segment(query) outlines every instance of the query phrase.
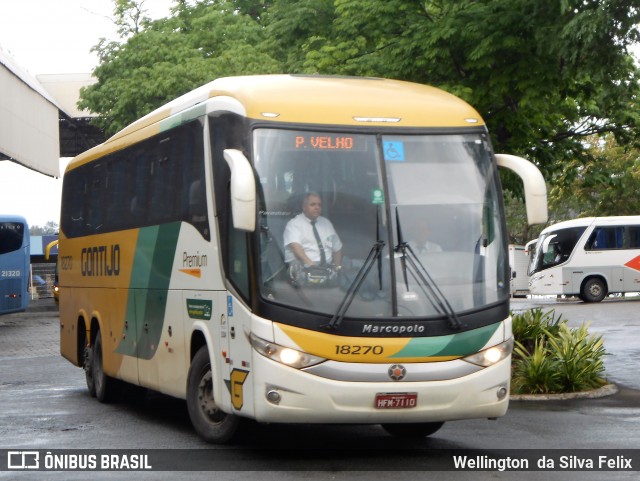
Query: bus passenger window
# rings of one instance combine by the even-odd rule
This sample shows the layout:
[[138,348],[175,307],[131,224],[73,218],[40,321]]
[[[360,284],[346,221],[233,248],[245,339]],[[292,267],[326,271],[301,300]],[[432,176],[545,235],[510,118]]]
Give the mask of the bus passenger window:
[[636,249],[640,248],[640,226],[628,226],[628,243],[627,248],[632,249]]
[[588,241],[585,247],[586,250],[602,250],[619,249],[623,248],[623,229],[622,225],[617,227],[599,227],[595,228]]

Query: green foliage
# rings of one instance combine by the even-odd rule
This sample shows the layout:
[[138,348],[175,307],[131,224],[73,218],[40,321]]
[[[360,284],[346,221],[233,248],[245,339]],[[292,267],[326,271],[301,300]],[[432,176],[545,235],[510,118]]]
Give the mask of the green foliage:
[[[297,16],[308,0],[274,0],[273,8],[285,12],[285,6],[295,13],[288,21],[280,14],[278,21],[288,24],[284,47],[295,45],[285,60],[287,67],[298,67],[302,64],[307,72],[383,76],[436,85],[464,98],[477,108],[487,122],[497,151],[520,154],[535,160],[548,176],[563,172],[563,162],[573,159],[585,164],[594,160],[582,143],[584,136],[612,132],[623,144],[638,136],[638,100],[640,74],[626,48],[637,40],[640,11],[633,0],[613,0],[609,2],[502,0],[483,1],[455,0],[440,2],[417,0],[315,0],[312,4],[323,7],[321,20],[334,18],[331,24],[306,23],[306,17]],[[519,186],[510,179],[506,186],[518,193]]]
[[[182,3],[177,4],[172,18],[142,22],[143,29],[130,36],[121,43],[102,41],[96,47],[101,63],[93,72],[98,81],[93,85],[82,89],[79,106],[101,115],[96,121],[97,125],[108,133],[113,133],[156,108],[184,93],[219,77],[243,74],[272,73],[280,70],[280,64],[272,58],[266,48],[264,30],[252,16],[236,12],[232,4],[225,1],[202,1],[192,7]],[[124,2],[130,5],[136,2]]]
[[640,210],[640,197],[627,194],[640,192],[640,149],[633,147],[620,145],[611,134],[601,138],[591,137],[589,149],[595,161],[585,165],[577,161],[570,161],[565,164],[566,175],[571,178],[570,186],[563,182],[553,180],[549,195],[550,206],[558,215],[563,220],[575,217],[621,215],[636,215]]
[[536,339],[531,353],[521,344],[517,342],[513,349],[519,361],[514,361],[512,372],[512,392],[519,394],[525,393],[530,394],[545,394],[558,392],[560,384],[559,377],[558,361],[552,356],[543,339]]
[[519,394],[535,394],[577,392],[601,386],[606,382],[603,380],[605,351],[602,337],[589,334],[587,324],[577,328],[570,328],[560,316],[556,317],[554,311],[543,312],[540,308],[513,315],[513,330],[515,341],[512,370],[512,392]]
[[606,353],[604,347],[602,337],[589,334],[587,325],[572,330],[565,324],[561,324],[557,337],[547,333],[547,338],[553,358],[557,361],[557,369],[559,388],[559,392],[573,392],[585,390],[601,386],[602,382],[601,376],[604,372],[604,363],[603,358]]
[[559,331],[561,323],[566,322],[562,320],[562,315],[556,316],[554,310],[546,311],[546,312],[539,308],[528,310],[520,314],[512,315],[512,327],[514,339],[524,346],[526,351],[530,352],[534,350],[534,346],[537,341],[545,338],[547,333],[555,337]]
[[30,235],[37,235],[41,236],[46,235],[54,235],[58,234],[59,230],[58,223],[53,221],[49,221],[43,226],[31,225],[29,229]]
[[[549,202],[549,224],[578,217],[622,215],[636,215],[640,210],[640,196],[628,194],[640,191],[640,148],[620,145],[611,133],[600,137],[594,136],[585,139],[588,152],[594,160],[588,163],[578,160],[570,160],[564,163],[564,170],[550,178],[548,198]],[[505,209],[507,220],[507,226],[511,243],[523,244],[537,237],[543,226],[527,226],[524,201],[510,192],[505,192]]]
[[[518,197],[511,191],[504,191],[504,200],[507,229],[510,244],[524,245],[531,240],[537,238],[546,225],[539,225],[529,226],[526,213],[526,208],[523,199]],[[550,210],[549,214],[550,220],[554,219],[554,212]]]
[[[635,0],[584,1],[580,0],[482,0],[451,0],[446,2],[412,0],[175,0],[170,18],[152,21],[145,15],[144,0],[114,0],[114,18],[120,37],[118,41],[103,40],[95,47],[101,64],[93,71],[98,83],[82,90],[80,106],[98,114],[97,125],[111,133],[179,95],[217,77],[242,74],[292,72],[381,76],[435,85],[469,101],[485,119],[496,151],[525,156],[537,164],[549,182],[552,217],[559,220],[580,215],[637,212],[640,207],[623,193],[638,191],[638,151],[629,148],[640,143],[640,71],[629,53],[629,47],[640,40],[640,11]],[[514,240],[525,242],[536,234],[529,232],[522,214],[520,180],[500,170],[503,184],[513,199],[513,220],[507,224]],[[605,150],[589,146],[601,146],[600,138],[606,139]]]

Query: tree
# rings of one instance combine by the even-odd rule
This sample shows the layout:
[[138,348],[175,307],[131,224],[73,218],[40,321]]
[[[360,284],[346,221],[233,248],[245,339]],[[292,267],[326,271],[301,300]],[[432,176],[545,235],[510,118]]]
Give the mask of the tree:
[[[611,134],[603,137],[593,136],[585,145],[590,154],[595,160],[585,166],[576,161],[565,162],[565,172],[555,176],[568,176],[567,172],[572,172],[570,182],[564,182],[556,177],[550,178],[549,201],[549,224],[580,217],[594,216],[637,215],[640,211],[640,197],[635,193],[640,192],[640,149],[620,146]],[[507,192],[505,196],[505,206],[510,243],[523,244],[536,237],[544,226],[527,226],[525,208],[522,200]]]
[[58,234],[59,228],[58,224],[53,221],[48,221],[44,226],[32,225],[29,230],[31,235],[41,236],[46,235],[54,235]]
[[[264,48],[264,31],[253,17],[237,12],[231,2],[208,0],[190,6],[183,2],[177,2],[171,18],[154,21],[141,19],[141,30],[123,29],[121,33],[131,35],[120,43],[102,40],[95,48],[99,55],[100,64],[94,71],[97,83],[82,89],[79,105],[99,115],[96,124],[108,133],[113,133],[174,98],[218,77],[241,74],[278,72],[279,65]],[[128,6],[139,10],[140,4],[132,1],[115,1],[118,7]],[[126,12],[117,9],[116,16],[121,19]]]
[[640,190],[640,149],[619,146],[612,134],[601,138],[594,137],[588,148],[595,161],[583,166],[576,162],[566,163],[566,170],[577,172],[572,176],[572,182],[568,186],[561,182],[553,182],[549,196],[551,205],[555,212],[564,213],[564,218],[592,216],[633,215],[640,213],[640,198],[637,194]]
[[334,22],[336,18],[336,8],[333,0],[274,0],[272,5],[265,14],[263,22],[267,31],[267,40],[270,50],[281,63],[284,72],[293,73],[333,73],[333,69],[329,68],[325,70],[314,65],[310,67],[305,65],[307,53],[321,47],[334,36]]
[[141,0],[137,3],[132,0],[114,0],[114,22],[118,28],[118,33],[121,38],[127,38],[140,32],[143,24],[150,21],[149,17],[145,15],[146,11],[144,7],[146,0]]
[[[303,49],[303,59],[297,55],[288,64],[294,66],[302,62],[307,72],[385,76],[436,85],[464,98],[477,108],[488,124],[496,150],[523,155],[533,160],[550,176],[562,171],[564,162],[571,160],[584,165],[594,160],[582,142],[587,136],[610,133],[623,145],[638,141],[640,113],[638,102],[640,73],[628,51],[628,46],[639,39],[640,10],[635,0],[586,1],[526,0],[453,0],[446,2],[415,0],[335,0],[335,21],[331,27],[297,42]],[[518,192],[517,184],[506,178],[507,187]],[[287,2],[283,0],[273,5],[292,3],[297,9],[304,1]],[[290,24],[288,32],[297,32]]]
[[[628,51],[630,45],[640,40],[640,11],[635,0],[452,0],[445,2],[430,0],[204,0],[196,1],[176,0],[171,17],[153,22],[144,17],[143,1],[116,0],[116,21],[122,26],[120,43],[103,41],[96,47],[102,61],[94,73],[99,83],[83,90],[80,106],[99,114],[101,126],[111,133],[179,95],[216,77],[240,74],[286,72],[382,76],[435,85],[466,99],[485,118],[496,151],[526,156],[540,167],[554,189],[553,202],[578,183],[585,182],[585,189],[607,170],[601,164],[605,153],[588,147],[605,137],[623,150],[640,144],[640,72]],[[501,170],[503,182],[517,206],[521,196],[519,179]],[[614,192],[624,184],[618,177],[610,177],[605,185]],[[523,237],[530,234],[526,229],[515,231]],[[565,215],[581,210],[571,206]],[[556,204],[555,215],[561,215],[560,204]]]

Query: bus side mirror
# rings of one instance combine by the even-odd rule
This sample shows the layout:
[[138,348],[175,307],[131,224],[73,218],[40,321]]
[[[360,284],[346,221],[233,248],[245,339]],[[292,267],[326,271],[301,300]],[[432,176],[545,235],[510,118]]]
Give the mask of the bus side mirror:
[[223,153],[226,161],[231,171],[231,204],[234,228],[247,231],[255,231],[256,219],[256,190],[254,173],[250,163],[241,151],[234,149],[225,149]]
[[497,165],[511,170],[517,174],[523,181],[528,225],[541,224],[546,223],[548,219],[546,183],[539,169],[532,163],[522,158],[516,156],[505,154],[495,154]]

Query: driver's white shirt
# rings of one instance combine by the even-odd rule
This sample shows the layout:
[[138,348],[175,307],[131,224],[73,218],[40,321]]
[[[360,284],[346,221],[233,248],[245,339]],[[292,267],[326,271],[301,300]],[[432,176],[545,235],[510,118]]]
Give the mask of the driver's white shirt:
[[[319,264],[321,259],[320,252],[316,239],[314,235],[311,220],[302,213],[300,213],[288,222],[285,229],[283,237],[285,249],[285,262],[289,263],[297,259],[289,246],[292,242],[300,244],[309,258],[314,262]],[[327,263],[331,263],[333,258],[333,252],[339,252],[342,248],[342,243],[331,222],[326,218],[319,216],[316,220],[316,227],[320,236],[325,253]]]

